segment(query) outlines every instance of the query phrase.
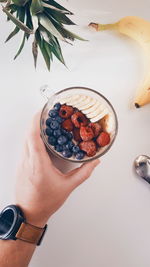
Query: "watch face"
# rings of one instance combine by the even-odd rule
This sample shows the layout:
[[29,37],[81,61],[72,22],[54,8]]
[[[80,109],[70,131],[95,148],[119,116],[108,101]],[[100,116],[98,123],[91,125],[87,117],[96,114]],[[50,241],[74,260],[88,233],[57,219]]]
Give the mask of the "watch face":
[[24,219],[20,210],[17,206],[12,205],[7,207],[1,212],[0,217],[0,239],[16,239],[15,237],[16,233],[18,230],[21,224],[24,220]]

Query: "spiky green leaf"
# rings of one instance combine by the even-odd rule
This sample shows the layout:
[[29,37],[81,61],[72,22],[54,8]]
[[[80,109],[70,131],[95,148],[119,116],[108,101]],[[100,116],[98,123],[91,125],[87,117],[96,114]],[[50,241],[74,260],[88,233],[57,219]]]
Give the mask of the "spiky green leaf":
[[39,14],[38,17],[39,15],[39,20],[41,25],[57,38],[63,41],[66,41],[64,37],[62,35],[56,28],[52,22],[50,20],[45,14]]
[[24,23],[25,19],[25,9],[23,7],[19,7],[18,12],[17,12],[19,20],[23,23]]
[[33,30],[29,29],[27,26],[14,16],[4,7],[3,6],[3,10],[14,24],[20,28],[20,29],[29,34],[33,34]]
[[55,1],[53,0],[45,0],[44,2],[48,3],[53,6],[61,10],[66,11],[66,14],[72,15],[74,14],[67,9],[62,6]]
[[45,8],[50,9],[50,11],[54,10],[60,12],[61,13],[68,14],[68,12],[64,10],[58,8],[52,5],[46,3],[42,1],[42,6]]
[[44,42],[44,46],[49,56],[50,60],[52,59],[51,47],[47,42],[43,41]]
[[14,58],[14,60],[19,56],[24,46],[25,42],[26,33],[24,33],[22,42],[20,47],[17,53]]
[[44,27],[40,26],[39,29],[40,34],[45,41],[50,44],[50,39],[48,33]]
[[61,48],[58,41],[57,42],[57,38],[53,37],[53,35],[44,30],[43,27],[40,27],[39,30],[41,35],[48,47],[51,52],[52,52],[51,55],[52,55],[52,53],[56,56],[60,62],[64,64],[65,66],[65,62],[62,54]]
[[63,34],[64,33],[67,39],[70,39],[74,41],[76,39],[83,41],[87,41],[87,40],[79,36],[78,35],[71,32],[63,28],[61,28],[63,29],[59,31]]
[[57,24],[54,20],[53,23],[55,27],[63,37],[72,41],[74,41],[76,39],[83,41],[88,41],[84,39],[79,36],[78,35],[71,32],[66,29],[58,23]]
[[34,31],[34,32],[38,29],[39,25],[38,18],[36,15],[32,15],[32,23]]
[[32,0],[31,7],[31,12],[34,16],[35,15],[39,13],[43,12],[43,7],[41,1],[42,0]]
[[41,37],[39,32],[38,31],[37,29],[35,36],[37,42],[43,56],[48,69],[50,72],[50,58],[45,48],[43,43],[43,39]]
[[23,6],[30,0],[12,0],[13,3],[18,6]]
[[32,44],[32,52],[34,60],[34,65],[36,69],[37,62],[38,50],[37,40],[35,38]]
[[59,12],[55,10],[51,10],[46,8],[46,10],[53,19],[55,19],[55,21],[62,24],[71,25],[76,25],[74,22],[69,19],[66,15]]
[[13,37],[19,32],[20,28],[16,26],[15,28],[10,34],[7,38],[5,42],[9,41],[12,37]]
[[[30,11],[30,7],[28,3],[27,3],[25,7],[26,19],[26,26],[29,28],[33,30],[33,25]],[[27,40],[30,36],[29,34],[26,34],[26,35]]]
[[10,4],[9,6],[9,10],[12,12],[16,12],[18,10],[18,6],[17,6],[14,4]]
[[53,53],[58,59],[58,60],[66,66],[62,53],[59,43],[57,45],[53,45],[51,48],[51,49]]

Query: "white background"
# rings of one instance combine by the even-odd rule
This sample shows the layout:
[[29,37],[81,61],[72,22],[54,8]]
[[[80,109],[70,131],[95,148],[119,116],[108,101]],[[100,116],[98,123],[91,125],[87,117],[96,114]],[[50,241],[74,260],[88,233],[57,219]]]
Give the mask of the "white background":
[[110,152],[101,159],[101,165],[96,169],[91,178],[76,190],[61,209],[49,220],[49,228],[42,246],[38,248],[30,265],[32,267],[125,267],[150,267],[150,186],[134,174],[133,167],[134,158],[140,154],[150,154],[150,105],[138,110],[131,107],[136,88],[143,77],[143,58],[140,47],[133,41],[123,36],[119,36],[111,32],[94,33],[85,26],[91,21],[97,21],[107,23],[116,21],[125,15],[137,15],[150,20],[150,0],[132,0],[128,1],[110,0],[101,1],[95,0],[60,1],[75,13],[74,20],[81,26],[73,27],[74,31],[90,41],[84,42],[77,41],[74,46],[62,45],[68,69],[55,61],[49,74],[40,55],[37,70],[34,69],[31,51],[31,42],[27,44],[22,54],[16,61],[12,59],[20,43],[21,34],[7,44],[3,43],[12,28],[11,23],[6,23],[4,15],[0,12],[0,138],[0,204],[1,208],[13,201],[16,168],[20,155],[26,129],[33,114],[43,106],[46,101],[40,96],[39,87],[44,84],[49,84],[52,89],[59,90],[71,86],[77,85],[90,87],[97,90],[109,98],[117,112],[119,120],[119,133],[116,141]]

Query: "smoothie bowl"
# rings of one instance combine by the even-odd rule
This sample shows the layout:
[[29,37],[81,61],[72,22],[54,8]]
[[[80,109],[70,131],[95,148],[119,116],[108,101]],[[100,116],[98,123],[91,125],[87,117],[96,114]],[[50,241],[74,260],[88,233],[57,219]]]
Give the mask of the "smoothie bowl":
[[88,88],[82,87],[71,87],[58,92],[49,98],[42,111],[40,123],[41,131],[41,136],[46,146],[47,150],[51,152],[58,157],[73,162],[86,162],[100,157],[106,153],[111,147],[116,137],[118,129],[118,123],[116,114],[114,108],[106,98],[98,92]]

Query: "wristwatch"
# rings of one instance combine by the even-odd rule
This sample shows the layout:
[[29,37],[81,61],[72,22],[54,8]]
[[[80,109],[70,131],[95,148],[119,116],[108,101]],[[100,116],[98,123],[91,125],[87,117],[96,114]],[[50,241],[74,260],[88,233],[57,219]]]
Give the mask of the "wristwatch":
[[38,246],[41,244],[47,228],[46,224],[44,228],[40,228],[36,226],[32,225],[27,222],[23,213],[19,206],[14,205],[10,205],[6,207],[5,207],[0,214],[0,239],[5,240],[17,240],[17,239],[30,243],[35,244]]

